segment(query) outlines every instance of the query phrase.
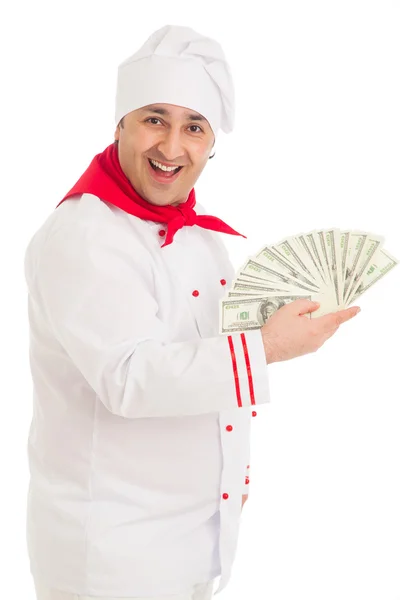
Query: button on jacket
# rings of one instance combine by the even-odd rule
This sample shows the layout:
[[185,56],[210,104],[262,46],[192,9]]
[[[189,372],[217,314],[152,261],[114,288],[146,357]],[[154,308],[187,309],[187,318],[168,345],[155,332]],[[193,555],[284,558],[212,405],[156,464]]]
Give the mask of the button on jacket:
[[[27,539],[32,577],[48,586],[71,593],[98,596],[147,596],[179,594],[220,575],[218,593],[228,584],[235,555],[241,514],[242,494],[249,493],[250,427],[255,405],[269,402],[268,372],[260,330],[219,336],[219,301],[235,273],[219,233],[197,227],[182,227],[171,245],[161,248],[168,225],[142,220],[88,193],[61,203],[30,240],[25,255],[25,275],[27,284],[30,333],[30,361],[33,384],[33,415],[28,442],[30,475],[27,521]],[[196,211],[201,215],[206,211],[197,203]]]

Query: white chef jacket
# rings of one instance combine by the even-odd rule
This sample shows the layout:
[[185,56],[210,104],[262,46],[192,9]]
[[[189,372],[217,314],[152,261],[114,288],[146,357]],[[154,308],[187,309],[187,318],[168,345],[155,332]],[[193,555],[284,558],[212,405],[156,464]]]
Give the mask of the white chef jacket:
[[[63,202],[32,237],[26,250],[25,262],[30,330],[30,362],[33,384],[33,415],[28,442],[30,477],[27,512],[27,541],[32,577],[58,590],[84,595],[125,597],[183,594],[197,584],[221,576],[216,594],[227,585],[235,555],[241,514],[242,495],[248,492],[247,478],[250,454],[250,424],[255,405],[269,402],[268,372],[260,330],[219,336],[218,323],[219,300],[235,275],[220,234],[197,226],[180,228],[171,244],[161,249],[167,225],[139,219],[89,193]],[[196,213],[205,214],[204,207],[196,203]]]

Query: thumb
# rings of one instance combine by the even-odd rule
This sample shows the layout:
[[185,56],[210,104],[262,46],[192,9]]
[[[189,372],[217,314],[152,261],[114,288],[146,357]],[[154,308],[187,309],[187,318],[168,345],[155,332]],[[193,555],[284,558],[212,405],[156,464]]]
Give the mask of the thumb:
[[302,315],[313,312],[319,308],[320,304],[317,302],[306,299],[297,299],[286,306],[291,307],[296,315]]

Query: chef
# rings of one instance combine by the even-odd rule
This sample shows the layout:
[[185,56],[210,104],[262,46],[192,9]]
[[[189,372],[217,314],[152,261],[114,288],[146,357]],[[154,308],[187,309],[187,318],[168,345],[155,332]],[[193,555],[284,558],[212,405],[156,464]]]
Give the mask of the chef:
[[114,142],[94,158],[87,169],[32,238],[25,254],[25,274],[29,292],[30,360],[34,393],[34,409],[28,444],[30,475],[27,526],[27,539],[30,563],[38,600],[114,600],[118,598],[170,600],[207,600],[227,586],[235,557],[242,506],[248,495],[250,476],[250,426],[258,405],[269,402],[268,369],[260,330],[223,336],[218,334],[218,305],[226,287],[235,275],[221,234],[242,235],[197,203],[194,185],[212,155],[218,131],[231,132],[234,118],[234,92],[230,70],[219,43],[188,28],[168,25],[152,34],[143,46],[118,67]]
[[231,284],[235,273],[220,234],[242,235],[197,203],[194,185],[211,156],[219,129],[228,134],[233,128],[234,96],[231,73],[219,43],[189,28],[168,25],[152,34],[139,51],[122,63],[118,69],[114,142],[96,157],[32,238],[25,252],[25,274],[29,292],[30,360],[33,383],[33,414],[28,443],[30,478],[27,512],[27,537],[30,565],[38,600],[208,600],[227,586],[236,553],[241,511],[248,494],[250,462],[250,426],[258,405],[269,402],[268,365],[316,351],[341,325],[357,314],[358,306],[310,320],[304,315],[317,309],[319,304],[299,299],[277,310],[260,329],[225,336],[218,333],[218,306],[226,285]]
[[319,306],[301,299],[278,310],[260,330],[224,336],[218,334],[218,305],[226,287],[235,276],[221,234],[242,235],[197,203],[194,186],[212,154],[218,130],[229,133],[233,128],[234,96],[231,73],[219,43],[186,27],[167,26],[153,33],[140,50],[121,64],[118,69],[114,142],[92,160],[87,169],[32,238],[25,253],[25,274],[29,292],[30,360],[33,383],[33,415],[28,444],[30,477],[28,503],[27,538],[30,563],[38,600],[147,600],[208,600],[227,586],[235,557],[242,506],[248,494],[250,476],[250,426],[258,405],[269,402],[268,364],[314,351],[344,322],[356,314],[356,307],[311,321],[303,316]]

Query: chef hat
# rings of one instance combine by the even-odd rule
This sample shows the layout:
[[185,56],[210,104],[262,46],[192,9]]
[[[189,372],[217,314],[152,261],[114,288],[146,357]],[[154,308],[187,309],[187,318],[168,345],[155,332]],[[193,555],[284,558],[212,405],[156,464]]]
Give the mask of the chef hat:
[[186,107],[199,113],[207,119],[215,135],[220,127],[227,134],[233,129],[234,113],[234,89],[230,69],[222,49],[218,42],[195,31],[188,27],[167,25],[153,33],[139,50],[119,65],[117,83],[115,120],[117,125],[126,113],[150,104],[165,103]]

